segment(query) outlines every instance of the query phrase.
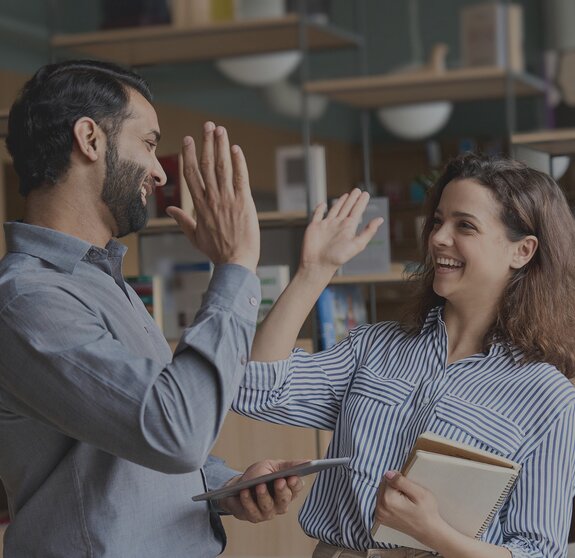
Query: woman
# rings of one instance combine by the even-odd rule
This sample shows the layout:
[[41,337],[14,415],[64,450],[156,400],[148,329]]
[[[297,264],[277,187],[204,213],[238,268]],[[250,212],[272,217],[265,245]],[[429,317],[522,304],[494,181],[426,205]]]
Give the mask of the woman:
[[[450,161],[429,195],[429,210],[423,233],[425,249],[416,284],[418,289],[414,306],[404,323],[387,322],[355,328],[344,341],[327,351],[312,355],[291,349],[304,318],[338,266],[361,249],[377,229],[377,221],[356,237],[355,229],[368,197],[356,191],[340,199],[324,218],[319,207],[305,235],[300,268],[257,335],[252,352],[252,361],[234,405],[237,412],[273,422],[326,429],[334,432],[327,456],[351,456],[350,466],[320,473],[299,516],[304,531],[320,541],[313,558],[360,556],[432,556],[426,552],[402,549],[366,553],[367,549],[392,547],[374,542],[369,533],[374,519],[407,533],[446,558],[550,557],[566,555],[568,527],[575,488],[575,391],[568,379],[575,373],[575,259],[575,224],[562,192],[548,176],[511,160],[486,158],[470,154]],[[460,534],[441,519],[433,495],[397,473],[418,435],[427,430],[509,458],[523,465],[516,487],[480,541]]]

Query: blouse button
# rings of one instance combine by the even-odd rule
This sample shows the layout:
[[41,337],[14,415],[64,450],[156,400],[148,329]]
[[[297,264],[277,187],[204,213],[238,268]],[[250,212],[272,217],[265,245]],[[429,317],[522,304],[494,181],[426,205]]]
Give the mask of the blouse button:
[[252,306],[257,306],[257,301],[256,297],[252,297],[254,296],[250,297],[249,302]]

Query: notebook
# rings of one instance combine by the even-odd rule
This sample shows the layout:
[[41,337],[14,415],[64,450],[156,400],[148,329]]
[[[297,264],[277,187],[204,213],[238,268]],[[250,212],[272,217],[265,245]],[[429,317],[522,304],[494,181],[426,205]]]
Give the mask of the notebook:
[[[478,538],[483,534],[498,511],[508,497],[519,475],[521,466],[513,461],[474,447],[447,439],[427,431],[419,436],[401,472],[408,478],[430,490],[436,496],[441,516],[453,527],[462,533],[472,537]],[[406,534],[376,522],[371,530],[374,541],[429,551],[433,550]]]

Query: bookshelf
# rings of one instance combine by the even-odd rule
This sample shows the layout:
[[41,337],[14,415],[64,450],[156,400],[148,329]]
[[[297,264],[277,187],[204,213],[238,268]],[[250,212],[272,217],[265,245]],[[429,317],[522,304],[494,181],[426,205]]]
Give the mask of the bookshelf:
[[303,19],[294,13],[279,18],[224,22],[185,28],[167,25],[101,31],[76,34],[59,34],[52,37],[51,46],[58,51],[69,50],[82,55],[110,60],[118,63],[135,66],[199,61],[224,57],[300,49],[300,26],[305,23],[308,46],[311,50],[353,47],[360,39],[354,34],[337,28],[329,24],[318,23],[310,19]]
[[[272,227],[305,226],[308,220],[307,213],[303,212],[289,212],[268,211],[264,212],[258,212],[258,220],[261,228]],[[178,232],[180,230],[176,222],[172,219],[168,217],[162,217],[160,218],[153,218],[149,220],[146,227],[140,234],[163,232]]]
[[527,147],[553,156],[562,155],[569,155],[575,153],[575,128],[564,128],[566,129],[541,130],[525,133],[521,133],[513,134],[511,138],[511,145]]
[[433,71],[425,71],[408,74],[390,74],[343,78],[308,82],[305,86],[307,93],[322,94],[339,102],[359,108],[375,108],[403,104],[436,101],[466,101],[486,99],[501,99],[506,96],[509,79],[515,95],[524,96],[541,94],[545,89],[545,82],[531,75],[508,73],[501,67],[474,67],[449,70],[441,72]]
[[371,284],[392,283],[403,282],[408,280],[404,265],[399,262],[392,262],[390,271],[386,273],[355,275],[336,275],[330,282],[331,285],[355,284]]

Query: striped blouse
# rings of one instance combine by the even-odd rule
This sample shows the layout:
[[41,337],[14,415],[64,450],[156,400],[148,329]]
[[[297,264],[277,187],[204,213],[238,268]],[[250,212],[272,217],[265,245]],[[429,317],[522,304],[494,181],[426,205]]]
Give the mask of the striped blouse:
[[419,335],[407,335],[396,322],[359,326],[344,340],[329,350],[311,355],[297,348],[287,360],[270,363],[251,362],[232,408],[241,414],[272,422],[334,431],[327,457],[351,456],[350,465],[319,473],[298,518],[307,535],[331,544],[357,550],[391,546],[374,542],[370,535],[378,486],[385,471],[400,469],[418,435],[427,430],[520,462],[523,468],[515,489],[483,536],[482,540],[507,547],[515,557],[566,557],[571,505],[575,492],[575,390],[569,381],[551,365],[543,363],[520,364],[520,352],[500,343],[493,344],[489,350],[447,365],[447,333],[440,308],[432,309]]

